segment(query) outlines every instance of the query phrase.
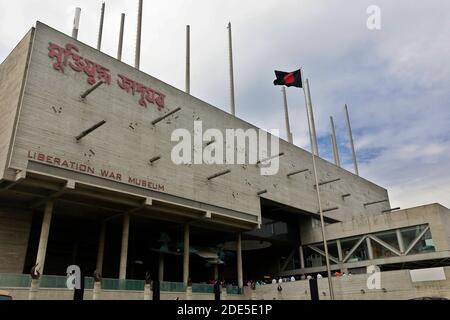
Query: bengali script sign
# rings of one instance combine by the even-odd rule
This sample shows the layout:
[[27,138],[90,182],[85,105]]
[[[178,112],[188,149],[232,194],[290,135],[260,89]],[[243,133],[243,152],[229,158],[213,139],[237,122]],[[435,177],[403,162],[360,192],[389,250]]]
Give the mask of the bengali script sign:
[[[63,47],[53,43],[49,43],[48,52],[49,50],[48,56],[54,61],[53,68],[61,73],[65,73],[65,69],[69,66],[74,72],[84,72],[87,76],[87,81],[90,85],[94,85],[99,81],[103,81],[106,85],[111,85],[111,75],[110,70],[99,64],[80,55],[78,46],[68,43]],[[145,85],[133,80],[126,75],[118,74],[117,85],[125,92],[134,96],[137,92],[140,96],[140,99],[138,100],[138,104],[143,107],[148,107],[147,103],[154,104],[157,108],[160,111],[165,108],[165,101],[166,95]]]

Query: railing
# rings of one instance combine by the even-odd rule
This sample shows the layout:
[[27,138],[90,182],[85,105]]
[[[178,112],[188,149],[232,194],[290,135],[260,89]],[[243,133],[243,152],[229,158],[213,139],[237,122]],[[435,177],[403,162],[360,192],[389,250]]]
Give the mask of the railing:
[[21,275],[17,274],[0,274],[0,287],[7,288],[29,288],[31,285],[31,276],[25,274]]
[[63,288],[67,289],[67,277],[65,276],[58,276],[42,275],[40,279],[39,286],[41,288],[53,288],[51,289]]
[[228,287],[227,285],[227,294],[232,295],[238,295],[242,294],[242,293],[241,289],[237,286],[233,286],[229,285]]
[[102,289],[107,290],[115,290],[136,291],[144,291],[145,285],[145,281],[143,280],[128,280],[112,279],[108,279],[104,278],[103,280],[102,278]]
[[214,293],[214,285],[204,284],[194,284],[196,283],[192,284],[192,292],[195,293]]
[[[105,290],[142,291],[144,291],[145,285],[145,280],[124,280],[103,278],[101,288]],[[0,287],[7,288],[30,288],[32,279],[30,275],[24,274],[0,274]],[[67,276],[60,276],[42,275],[40,279],[39,286],[40,288],[51,289],[67,289]],[[186,290],[184,283],[178,282],[160,282],[160,288],[161,292],[185,292]],[[214,294],[214,286],[207,284],[192,284],[192,293],[201,293]],[[94,288],[94,279],[91,277],[85,277],[84,289],[90,290]],[[234,286],[227,286],[227,294],[240,294],[239,288]]]
[[167,292],[185,292],[186,290],[186,285],[185,287],[184,283],[174,282],[161,282],[160,285],[160,291]]

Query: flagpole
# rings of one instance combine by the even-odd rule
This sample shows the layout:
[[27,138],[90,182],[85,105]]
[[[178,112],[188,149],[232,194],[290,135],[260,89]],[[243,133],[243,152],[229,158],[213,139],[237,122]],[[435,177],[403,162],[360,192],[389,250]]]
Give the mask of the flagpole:
[[99,29],[97,46],[97,50],[99,50],[100,52],[101,49],[103,34],[104,19],[105,13],[105,2],[102,3],[101,12]]
[[293,144],[293,135],[291,131],[289,117],[288,105],[286,89],[283,85],[282,89],[284,105],[285,115],[286,129],[288,142],[292,144]]
[[306,79],[306,85],[307,101],[309,102],[307,106],[310,117],[309,119],[311,124],[311,132],[314,145],[313,146],[313,152],[316,156],[320,156],[319,151],[317,139],[317,138],[314,115],[310,90],[309,79]]
[[190,65],[190,25],[187,25],[186,28],[186,71],[185,88],[185,92],[189,94],[190,94],[190,76],[191,72]]
[[333,117],[331,115],[330,119],[332,134],[332,144],[334,157],[335,163],[338,167],[341,167],[341,163],[340,158],[339,151],[337,143],[337,139],[334,121]]
[[359,175],[359,171],[357,161],[355,148],[352,130],[347,103],[345,106],[345,109],[347,121],[349,133],[349,137],[352,150],[352,154],[354,165],[356,175],[360,176]]
[[331,275],[331,270],[330,266],[328,248],[325,227],[323,212],[319,187],[319,182],[316,163],[316,156],[313,151],[314,148],[313,143],[311,123],[310,114],[310,109],[308,106],[308,100],[311,101],[306,97],[310,97],[309,86],[309,82],[310,81],[306,80],[307,87],[305,90],[305,85],[303,73],[302,68],[301,70],[302,88],[304,93],[308,123],[308,127],[310,138],[311,143],[313,168],[316,188],[317,197],[319,209],[321,224],[321,228],[322,234],[325,253],[327,273],[328,275],[328,280],[330,295],[330,299],[334,301],[334,293]]
[[235,94],[234,73],[233,53],[232,40],[232,29],[231,22],[229,22],[228,27],[229,47],[229,63],[230,83],[230,113],[234,116],[236,115],[235,104]]

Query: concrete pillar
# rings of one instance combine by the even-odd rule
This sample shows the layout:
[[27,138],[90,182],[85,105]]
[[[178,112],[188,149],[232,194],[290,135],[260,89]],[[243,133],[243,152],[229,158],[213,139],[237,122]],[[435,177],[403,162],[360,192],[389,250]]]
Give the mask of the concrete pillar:
[[238,233],[237,240],[237,265],[238,285],[241,290],[243,287],[243,274],[242,255],[242,234],[240,233]]
[[342,262],[344,258],[343,255],[342,248],[340,240],[336,240],[337,247],[338,253],[338,258],[340,262]]
[[100,300],[101,288],[101,282],[94,282],[93,295],[93,300]]
[[106,235],[106,223],[103,222],[101,226],[99,238],[98,249],[97,259],[96,266],[96,270],[101,276],[102,274],[104,256],[105,237]]
[[192,287],[187,287],[186,290],[186,300],[193,300],[192,297],[193,299],[192,295],[193,295],[192,291]]
[[300,266],[300,268],[303,269],[305,268],[305,263],[304,256],[303,247],[301,244],[299,247]]
[[189,260],[190,246],[189,242],[190,238],[190,228],[188,224],[186,224],[184,230],[184,241],[183,262],[183,281],[185,286],[188,286],[189,276]]
[[48,201],[46,204],[41,229],[39,244],[36,262],[37,268],[42,275],[44,273],[44,269],[48,240],[52,216],[54,203],[53,201]]
[[159,267],[158,278],[160,282],[163,282],[164,280],[164,254],[160,253],[159,260]]
[[127,214],[125,214],[123,219],[122,240],[121,254],[120,261],[120,266],[119,279],[122,280],[126,280],[127,264],[128,248],[129,234],[130,220],[130,216],[127,212]]
[[404,242],[400,229],[397,229],[396,232],[399,248],[399,249],[402,254],[404,253],[406,249],[405,248]]
[[367,249],[368,249],[369,260],[373,260],[374,258],[373,250],[371,240],[370,238],[366,238]]
[[221,292],[221,300],[228,300],[228,296],[227,289],[226,287],[222,287]]
[[216,264],[214,266],[214,280],[219,280],[219,266],[220,265]]
[[29,300],[37,300],[37,295],[39,288],[39,280],[37,279],[32,279],[31,286],[29,292]]
[[152,295],[151,285],[149,284],[145,284],[144,291],[144,300],[148,301],[153,299],[152,298],[153,293]]

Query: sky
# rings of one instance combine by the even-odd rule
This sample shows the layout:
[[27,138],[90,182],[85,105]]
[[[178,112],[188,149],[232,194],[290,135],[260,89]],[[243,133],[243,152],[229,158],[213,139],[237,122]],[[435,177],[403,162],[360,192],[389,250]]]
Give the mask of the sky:
[[[405,0],[214,0],[144,0],[144,15],[141,69],[146,72],[180,89],[184,89],[185,69],[185,27],[191,25],[191,94],[224,110],[229,110],[228,39],[227,23],[232,22],[237,116],[259,127],[267,129],[280,129],[281,137],[285,138],[283,102],[280,87],[273,86],[274,70],[294,71],[301,67],[310,84],[321,156],[332,162],[330,142],[330,115],[335,119],[338,144],[344,168],[353,172],[351,152],[345,119],[344,104],[349,106],[361,176],[388,189],[392,207],[405,208],[434,203],[450,206],[450,1],[433,0],[413,2]],[[93,46],[97,44],[101,0],[23,0],[15,2],[0,0],[0,62],[38,20],[70,35],[75,7],[82,7],[79,40]],[[102,52],[116,56],[121,13],[126,13],[124,61],[132,65],[134,61],[138,0],[125,1],[107,0]],[[301,89],[288,88],[290,118],[295,145],[310,150],[304,99]],[[366,9],[371,5],[378,5],[381,16],[381,30],[369,30],[366,23],[369,16]]]

